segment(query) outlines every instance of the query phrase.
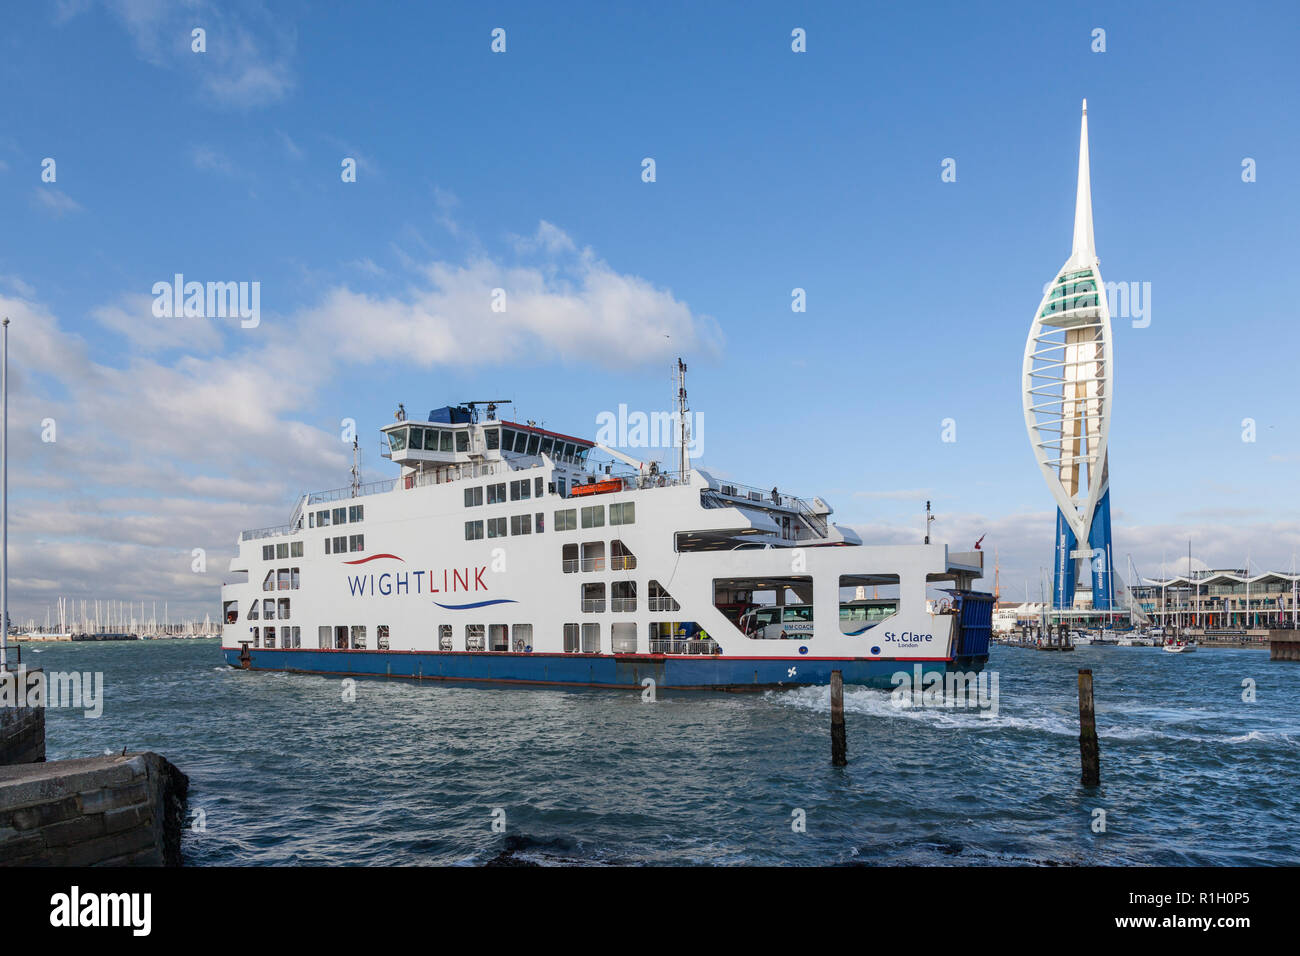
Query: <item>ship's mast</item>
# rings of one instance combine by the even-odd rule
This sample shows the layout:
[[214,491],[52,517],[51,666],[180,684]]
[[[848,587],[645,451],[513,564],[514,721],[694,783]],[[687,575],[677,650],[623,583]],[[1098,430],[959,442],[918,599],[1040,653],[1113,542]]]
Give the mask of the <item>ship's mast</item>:
[[687,366],[679,357],[677,361],[677,368],[678,390],[677,399],[680,433],[679,471],[684,481],[688,468],[688,453],[687,446],[689,438],[689,428],[687,418],[688,407],[686,387],[685,383]]
[[352,497],[356,497],[359,495],[360,483],[359,444],[358,438],[354,434],[353,449],[353,464],[351,472],[351,489]]

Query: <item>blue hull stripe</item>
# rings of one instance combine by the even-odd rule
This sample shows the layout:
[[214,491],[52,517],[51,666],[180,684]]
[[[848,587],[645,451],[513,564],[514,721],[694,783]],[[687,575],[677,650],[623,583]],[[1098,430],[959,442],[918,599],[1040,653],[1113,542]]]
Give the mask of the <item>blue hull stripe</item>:
[[[752,689],[828,684],[832,670],[840,670],[846,683],[887,688],[893,687],[892,675],[902,670],[912,676],[917,665],[926,673],[942,673],[948,670],[980,671],[985,659],[956,662],[944,659],[779,658],[729,658],[721,656],[685,656],[513,653],[491,652],[391,652],[370,650],[248,649],[250,669],[351,676],[369,676],[433,680],[494,682],[625,688],[640,688],[647,677],[654,680],[657,688]],[[223,648],[222,653],[230,667],[241,668],[241,649]]]

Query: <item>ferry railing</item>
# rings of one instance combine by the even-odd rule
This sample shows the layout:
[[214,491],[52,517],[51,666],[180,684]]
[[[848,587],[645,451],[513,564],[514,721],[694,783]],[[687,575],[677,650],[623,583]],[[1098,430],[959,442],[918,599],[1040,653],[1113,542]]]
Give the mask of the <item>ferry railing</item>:
[[637,562],[635,556],[629,555],[619,555],[610,558],[610,570],[634,570],[637,566]]
[[309,507],[314,504],[336,501],[382,493],[393,490],[397,479],[384,479],[361,484],[354,489],[352,486],[307,494],[306,506]]
[[637,598],[633,597],[625,598],[610,598],[611,611],[616,612],[635,612],[637,609]]
[[577,559],[564,559],[562,562],[562,573],[574,573],[579,571],[581,562]]
[[652,612],[677,612],[681,610],[680,606],[676,600],[670,597],[652,597],[648,597],[648,610]]
[[606,603],[605,599],[584,599],[582,602],[582,611],[586,613],[601,612],[605,612]]
[[268,537],[291,534],[293,530],[291,525],[282,525],[258,529],[254,529],[241,532],[240,541],[253,540]]
[[601,571],[605,569],[605,558],[586,558],[581,560],[581,571]]
[[721,649],[715,640],[708,638],[694,638],[690,639],[653,639],[649,642],[651,654],[682,655],[716,655],[721,653]]

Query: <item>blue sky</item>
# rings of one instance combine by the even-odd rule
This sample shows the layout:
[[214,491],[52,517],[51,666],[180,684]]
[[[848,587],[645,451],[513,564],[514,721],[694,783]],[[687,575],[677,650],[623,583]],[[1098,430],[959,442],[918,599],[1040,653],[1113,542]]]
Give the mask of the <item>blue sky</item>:
[[[935,535],[963,548],[988,531],[1012,597],[1050,561],[1053,504],[1029,453],[1018,397],[1021,353],[1040,291],[1070,252],[1080,99],[1088,97],[1097,246],[1106,280],[1152,284],[1150,327],[1115,319],[1116,395],[1110,454],[1117,556],[1151,574],[1187,547],[1211,565],[1289,566],[1300,537],[1296,515],[1295,308],[1288,287],[1298,241],[1296,6],[1288,4],[1190,5],[526,4],[83,3],[16,7],[0,44],[5,122],[0,127],[0,304],[12,318],[12,596],[15,618],[40,617],[55,596],[160,600],[197,614],[216,606],[215,587],[241,528],[284,522],[300,491],[346,485],[349,462],[338,421],[355,417],[364,439],[366,477],[388,476],[376,436],[399,400],[414,412],[474,397],[514,397],[520,415],[569,433],[593,434],[601,410],[670,408],[674,356],[689,361],[692,408],[706,417],[703,467],[831,501],[839,519],[878,541],[916,540],[926,497],[940,514]],[[150,288],[178,271],[197,281],[260,281],[262,325],[152,316]],[[487,312],[484,290],[501,285],[513,297],[505,318]],[[190,573],[192,547],[208,549],[208,575]],[[806,289],[807,313],[790,312],[793,288]],[[357,182],[340,181],[343,157],[357,160]],[[207,52],[190,52],[194,26],[206,29]],[[793,28],[807,30],[807,53],[791,52]],[[940,441],[943,419],[956,419],[957,442]],[[490,52],[495,27],[506,29],[506,53]],[[57,181],[41,182],[43,158],[56,159]],[[58,442],[41,442],[44,419],[56,419]],[[956,160],[957,182],[940,181],[943,159]],[[641,181],[642,158],[655,158],[656,182]],[[1241,181],[1243,158],[1256,160],[1257,182]],[[1242,419],[1255,419],[1257,441],[1242,442]],[[1094,28],[1105,29],[1106,52],[1092,52]]]

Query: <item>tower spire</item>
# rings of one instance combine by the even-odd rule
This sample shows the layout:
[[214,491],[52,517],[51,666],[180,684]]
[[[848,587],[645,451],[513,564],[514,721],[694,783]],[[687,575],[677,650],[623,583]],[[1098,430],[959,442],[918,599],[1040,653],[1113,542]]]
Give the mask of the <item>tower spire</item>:
[[1071,259],[1073,263],[1083,267],[1090,267],[1094,265],[1096,258],[1091,202],[1087,112],[1086,99],[1083,99],[1082,110],[1075,219]]

